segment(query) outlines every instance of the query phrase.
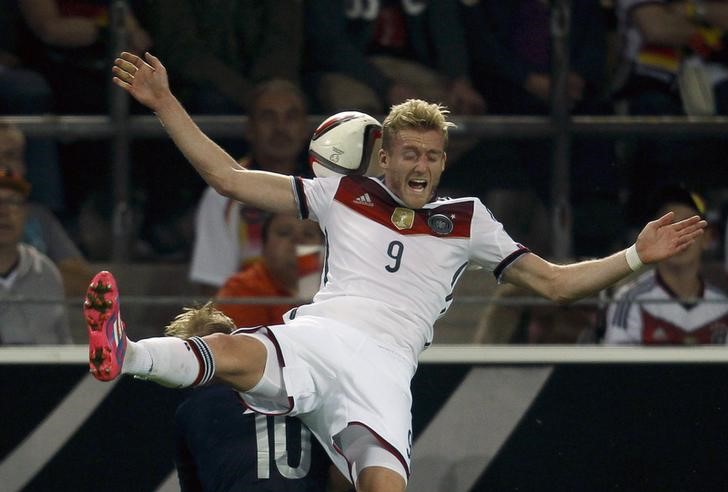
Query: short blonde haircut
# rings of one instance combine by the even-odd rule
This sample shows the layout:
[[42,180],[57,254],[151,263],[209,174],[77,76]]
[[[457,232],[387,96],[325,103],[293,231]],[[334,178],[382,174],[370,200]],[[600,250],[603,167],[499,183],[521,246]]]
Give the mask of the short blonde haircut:
[[185,307],[181,313],[165,328],[164,335],[185,339],[195,336],[205,336],[214,333],[230,333],[236,328],[234,322],[222,312],[215,308],[214,303],[210,301],[200,308]]
[[382,147],[386,150],[391,149],[392,142],[399,132],[405,129],[426,130],[439,130],[443,133],[446,148],[447,148],[449,128],[455,127],[455,124],[448,120],[449,110],[443,105],[436,103],[432,103],[419,99],[409,99],[402,103],[392,106],[389,113],[383,122],[382,141]]

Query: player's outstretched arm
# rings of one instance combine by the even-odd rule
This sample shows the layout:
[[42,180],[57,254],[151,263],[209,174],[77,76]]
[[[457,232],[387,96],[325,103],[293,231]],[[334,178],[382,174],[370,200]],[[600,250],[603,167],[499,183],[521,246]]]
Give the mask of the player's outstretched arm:
[[[628,276],[639,263],[650,264],[661,261],[685,250],[699,236],[703,233],[707,223],[696,215],[673,224],[674,213],[670,212],[657,220],[649,222],[640,233],[634,246],[604,258],[565,265],[555,265],[533,254],[526,254],[509,267],[504,274],[505,281],[530,289],[554,301],[566,303],[595,293]],[[632,267],[628,261],[628,255],[631,255]]]
[[154,111],[177,146],[206,182],[222,194],[265,210],[281,213],[296,213],[297,209],[289,177],[278,174],[241,169],[234,159],[202,132],[172,93],[169,87],[166,69],[158,59],[149,53],[145,53],[144,59],[131,53],[123,52],[115,61],[112,71],[114,75],[113,82],[127,92],[139,102]]

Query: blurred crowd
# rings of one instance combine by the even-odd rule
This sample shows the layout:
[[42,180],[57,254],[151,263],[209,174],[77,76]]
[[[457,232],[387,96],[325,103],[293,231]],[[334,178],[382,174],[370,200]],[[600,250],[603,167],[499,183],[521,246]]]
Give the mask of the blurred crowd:
[[[0,115],[108,114],[111,64],[114,58],[112,19],[125,34],[125,50],[140,54],[150,50],[167,66],[173,91],[192,114],[248,115],[246,134],[218,141],[246,167],[307,176],[306,151],[311,129],[307,117],[351,109],[382,115],[390,105],[415,97],[444,103],[457,117],[484,115],[548,115],[552,110],[552,2],[541,0],[129,0],[123,18],[112,16],[112,0],[0,0]],[[567,109],[577,115],[728,115],[728,2],[720,0],[571,0]],[[579,258],[604,255],[634,242],[635,227],[653,217],[660,194],[675,187],[704,197],[702,213],[712,226],[698,257],[713,265],[723,259],[723,240],[728,202],[728,167],[722,161],[728,149],[725,139],[671,135],[613,139],[594,137],[573,138],[570,173],[574,255]],[[168,140],[139,138],[131,146],[132,207],[135,213],[134,261],[190,263],[190,278],[205,295],[229,295],[231,277],[259,275],[271,216],[219,196],[202,182]],[[36,208],[26,221],[26,242],[54,261],[67,295],[81,292],[92,262],[110,261],[112,205],[110,142],[27,137],[3,126],[0,130],[0,166],[30,185],[21,196]],[[478,196],[516,240],[547,258],[551,253],[552,144],[549,139],[513,135],[506,138],[476,138],[465,131],[453,136],[441,193]],[[536,341],[553,313],[528,312],[537,322],[525,321],[521,310],[503,334],[489,332],[487,319],[508,314],[492,308],[483,313],[478,341]],[[571,313],[576,323],[599,325],[594,312]],[[289,280],[272,284],[269,292],[297,295]],[[497,295],[507,297],[523,293],[498,290]],[[603,338],[605,323],[590,336]],[[692,289],[690,296],[699,298],[706,289]],[[148,114],[132,103],[131,111]],[[13,207],[2,201],[2,211]]]

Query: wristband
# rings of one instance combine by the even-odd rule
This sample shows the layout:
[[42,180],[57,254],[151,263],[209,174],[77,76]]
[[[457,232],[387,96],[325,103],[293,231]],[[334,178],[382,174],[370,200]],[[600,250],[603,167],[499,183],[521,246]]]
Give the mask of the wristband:
[[636,249],[636,245],[634,244],[628,248],[625,252],[625,257],[627,262],[629,266],[632,271],[636,271],[642,268],[644,265],[639,256]]

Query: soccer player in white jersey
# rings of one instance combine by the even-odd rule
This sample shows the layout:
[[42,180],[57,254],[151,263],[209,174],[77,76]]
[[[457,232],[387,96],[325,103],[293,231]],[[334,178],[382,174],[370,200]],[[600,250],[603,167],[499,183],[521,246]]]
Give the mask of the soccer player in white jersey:
[[143,58],[124,52],[114,65],[114,82],[156,113],[172,139],[208,184],[222,194],[273,212],[295,214],[318,221],[326,238],[326,256],[321,289],[311,304],[287,313],[284,324],[184,340],[157,337],[134,342],[127,340],[120,317],[118,291],[110,273],[100,272],[90,287],[85,311],[89,325],[91,369],[97,378],[108,381],[124,373],[176,387],[204,384],[213,378],[236,388],[250,408],[265,413],[298,415],[321,442],[339,468],[350,476],[358,491],[405,491],[409,469],[412,436],[410,380],[416,370],[418,354],[431,342],[433,321],[447,309],[453,287],[469,261],[480,264],[502,280],[531,289],[552,300],[567,302],[603,289],[645,264],[659,261],[687,248],[707,224],[696,216],[673,224],[671,213],[646,225],[633,247],[601,259],[567,265],[551,264],[512,240],[477,198],[436,201],[433,197],[445,166],[448,129],[447,111],[439,105],[413,99],[392,108],[384,123],[379,163],[384,173],[383,180],[363,177],[333,177],[309,180],[239,168],[233,159],[202,133],[169,90],[165,67],[149,53]]

